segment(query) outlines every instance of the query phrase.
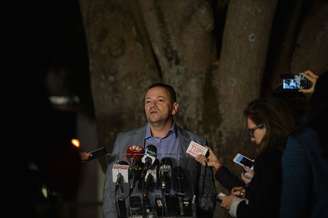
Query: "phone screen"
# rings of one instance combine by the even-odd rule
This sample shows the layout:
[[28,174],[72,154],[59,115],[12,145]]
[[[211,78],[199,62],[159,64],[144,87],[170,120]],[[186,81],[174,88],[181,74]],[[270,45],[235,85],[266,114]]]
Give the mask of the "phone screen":
[[250,167],[254,166],[253,165],[253,162],[244,157],[242,157],[240,161],[243,165]]
[[299,89],[300,87],[300,81],[296,79],[283,79],[283,89],[287,89],[292,90]]
[[236,158],[236,162],[238,162],[245,166],[250,167],[250,168],[253,167],[254,164],[253,161],[252,161],[245,157],[241,155],[238,155]]

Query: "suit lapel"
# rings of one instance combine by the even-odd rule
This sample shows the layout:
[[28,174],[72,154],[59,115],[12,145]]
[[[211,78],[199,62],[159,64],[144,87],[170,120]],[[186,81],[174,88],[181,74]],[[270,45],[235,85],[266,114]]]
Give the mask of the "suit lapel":
[[130,143],[132,144],[136,144],[139,145],[144,146],[144,141],[146,133],[146,126],[142,128],[140,128],[134,132],[133,137],[132,135]]

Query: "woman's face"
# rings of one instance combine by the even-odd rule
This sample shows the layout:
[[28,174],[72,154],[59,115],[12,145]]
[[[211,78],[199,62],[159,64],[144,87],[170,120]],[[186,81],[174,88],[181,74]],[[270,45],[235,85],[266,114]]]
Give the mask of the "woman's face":
[[261,144],[262,141],[266,133],[266,129],[264,125],[262,124],[256,125],[248,116],[247,121],[247,126],[251,142],[257,145]]

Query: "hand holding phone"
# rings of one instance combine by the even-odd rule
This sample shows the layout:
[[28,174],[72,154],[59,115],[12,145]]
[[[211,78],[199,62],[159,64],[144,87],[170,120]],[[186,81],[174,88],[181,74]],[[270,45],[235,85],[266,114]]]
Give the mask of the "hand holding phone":
[[305,90],[310,89],[312,85],[313,85],[311,80],[308,79],[308,75],[305,73],[300,73],[296,74],[283,74],[282,77],[282,87],[284,91],[292,91]]
[[243,167],[250,167],[248,168],[253,169],[254,165],[254,160],[251,159],[239,153],[237,153],[233,160],[233,162],[234,162],[239,165]]
[[241,173],[241,178],[246,185],[247,185],[251,182],[253,177],[254,177],[254,170],[248,167],[244,167],[244,172]]
[[299,91],[305,94],[312,94],[314,91],[315,85],[319,77],[319,76],[310,70],[306,70],[303,74],[306,79],[310,81],[310,87],[306,87],[299,89]]

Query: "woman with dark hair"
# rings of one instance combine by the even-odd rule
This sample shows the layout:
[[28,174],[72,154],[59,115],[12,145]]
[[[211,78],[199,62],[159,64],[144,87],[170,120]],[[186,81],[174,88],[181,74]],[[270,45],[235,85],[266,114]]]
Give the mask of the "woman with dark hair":
[[315,86],[314,92],[310,101],[311,108],[306,120],[306,124],[289,137],[282,160],[283,174],[283,180],[281,204],[281,210],[280,212],[281,218],[298,218],[307,217],[315,218],[328,217],[328,149],[327,131],[328,119],[328,71],[320,76]]
[[[266,98],[252,101],[247,107],[244,112],[247,122],[247,126],[251,142],[256,146],[257,153],[254,166],[254,176],[248,185],[245,187],[246,195],[242,197],[238,197],[233,194],[221,198],[222,200],[221,206],[229,210],[230,215],[237,217],[248,217],[257,218],[255,217],[275,218],[279,216],[281,184],[281,156],[289,134],[294,130],[295,124],[294,119],[287,106],[284,102],[276,98]],[[229,189],[234,186],[241,184],[238,179],[233,177],[229,170],[223,166],[215,155],[211,149],[208,157],[200,156],[196,157],[198,161],[214,168],[217,180],[225,187]]]

